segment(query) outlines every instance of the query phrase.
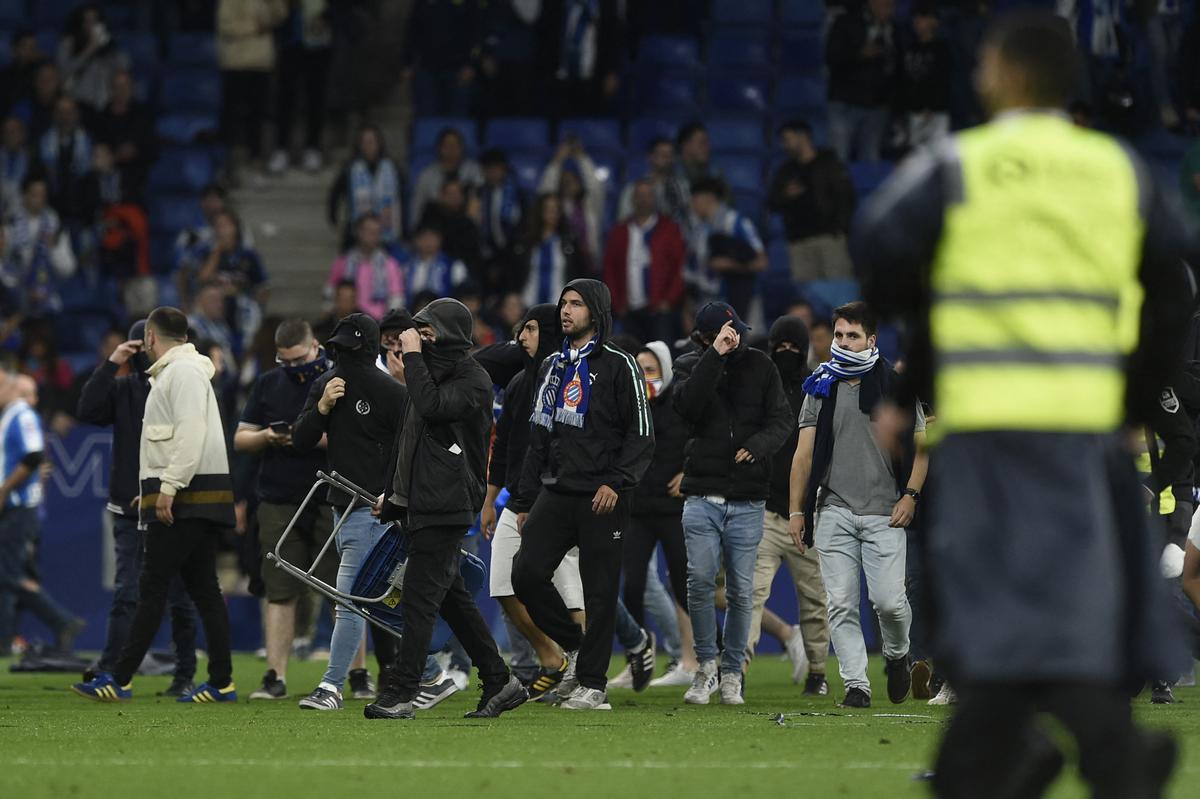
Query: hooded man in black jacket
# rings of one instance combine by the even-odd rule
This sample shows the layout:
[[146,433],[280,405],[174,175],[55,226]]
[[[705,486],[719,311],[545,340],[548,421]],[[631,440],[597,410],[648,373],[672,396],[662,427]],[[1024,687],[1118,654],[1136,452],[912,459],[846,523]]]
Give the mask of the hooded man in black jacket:
[[[138,597],[138,582],[142,568],[143,533],[139,531],[136,500],[139,495],[139,453],[142,422],[150,384],[147,372],[150,357],[142,351],[145,321],[141,319],[131,327],[127,339],[94,372],[82,389],[76,416],[82,422],[113,429],[108,511],[112,514],[115,561],[114,593],[106,630],[105,645],[95,669],[102,672],[113,671],[130,629]],[[178,575],[172,579],[168,594],[173,642],[177,658],[173,682],[164,695],[179,696],[191,689],[196,666],[195,648],[196,611]],[[121,366],[129,363],[129,375],[117,377]],[[84,682],[89,681],[95,674],[84,674]]]
[[[325,436],[329,468],[375,496],[383,492],[394,440],[401,424],[408,396],[405,387],[379,368],[380,327],[368,314],[354,313],[338,321],[326,346],[336,365],[320,376],[312,385],[292,431],[292,443],[300,453],[317,449]],[[298,703],[302,709],[335,710],[343,708],[342,689],[348,675],[354,698],[375,698],[362,667],[354,669],[367,623],[359,615],[337,606],[328,667],[318,687]],[[335,588],[350,593],[361,565],[388,528],[373,517],[371,507],[360,507],[348,517],[339,531],[336,548],[340,559]],[[376,656],[381,664],[395,661],[395,639],[389,634],[379,634],[374,637]],[[350,501],[348,494],[330,487],[327,498],[339,518]]]
[[[793,682],[805,679],[803,671],[809,669],[803,692],[810,695],[826,695],[828,690],[824,672],[830,638],[825,590],[817,554],[812,547],[801,553],[789,533],[789,484],[791,464],[799,432],[794,424],[789,437],[776,453],[772,464],[770,488],[754,577],[753,611],[748,649],[752,654],[764,629],[779,636],[793,664]],[[803,384],[808,375],[807,360],[809,337],[805,323],[796,316],[782,316],[771,326],[767,353],[778,369],[793,419],[798,419],[804,400]],[[789,628],[776,616],[773,621],[780,629],[774,630],[765,622],[771,612],[764,607],[781,562],[787,566],[796,588],[799,610],[799,626]]]
[[[517,528],[517,514],[506,506],[497,521],[495,503],[502,487],[507,487],[510,498],[517,495],[525,455],[529,444],[530,424],[539,366],[560,347],[558,306],[547,303],[533,306],[526,313],[520,324],[517,339],[525,358],[525,368],[507,384],[501,413],[497,422],[489,471],[487,494],[481,513],[480,529],[483,535],[491,539],[490,593],[500,604],[506,615],[534,649],[542,668],[529,685],[530,699],[537,699],[559,686],[566,675],[567,659],[554,641],[535,625],[526,608],[515,595],[512,577],[513,563],[522,540]],[[555,585],[571,613],[582,613],[584,602],[577,553],[565,557],[554,573]]]
[[[688,607],[692,622],[699,668],[684,702],[704,705],[720,687],[722,704],[743,704],[742,674],[752,617],[753,573],[763,526],[765,500],[769,494],[772,460],[794,425],[776,366],[764,353],[748,347],[746,334],[749,330],[729,304],[712,301],[698,312],[693,339],[699,348],[681,357],[675,364],[674,408],[691,427],[691,438],[687,444],[682,491],[686,496],[682,518],[688,555]],[[724,628],[724,650],[718,674],[715,610],[716,575],[723,560],[725,566],[727,606]]]
[[484,500],[488,440],[492,424],[492,383],[485,370],[469,356],[474,325],[471,311],[456,299],[437,299],[414,316],[415,329],[404,330],[400,338],[409,399],[396,447],[395,466],[388,497],[380,504],[382,517],[402,520],[407,534],[407,557],[401,606],[406,625],[396,664],[386,677],[379,699],[365,709],[366,718],[412,718],[414,699],[431,640],[434,622],[439,611],[479,671],[484,690],[477,709],[466,717],[491,718],[519,706],[529,698],[525,689],[510,673],[460,573],[461,542]]
[[[558,304],[563,339],[561,351],[542,362],[533,401],[533,424],[518,493],[509,506],[519,513],[518,526],[523,538],[513,569],[513,587],[537,626],[564,648],[579,684],[561,706],[573,710],[606,708],[607,667],[611,656],[622,559],[622,534],[630,517],[632,493],[652,460],[654,438],[644,379],[636,359],[606,342],[611,333],[611,298],[608,288],[598,280],[578,279],[565,286]],[[567,552],[578,545],[587,624],[586,633],[572,617],[551,578]]]

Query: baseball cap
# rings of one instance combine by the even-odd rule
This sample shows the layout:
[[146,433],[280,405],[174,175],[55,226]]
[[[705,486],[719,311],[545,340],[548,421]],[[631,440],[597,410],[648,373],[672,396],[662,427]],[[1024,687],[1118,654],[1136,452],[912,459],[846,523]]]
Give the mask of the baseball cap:
[[702,307],[695,317],[695,330],[705,335],[715,335],[728,322],[732,322],[733,329],[740,335],[744,335],[751,329],[740,318],[734,309],[727,302],[715,301],[709,303]]
[[406,310],[402,308],[397,308],[388,311],[383,317],[379,324],[380,331],[381,333],[393,330],[398,330],[402,332],[414,326],[411,314]]
[[365,347],[372,350],[377,351],[379,342],[378,324],[366,314],[354,313],[345,317],[337,323],[331,336],[326,343],[345,350],[358,350]]

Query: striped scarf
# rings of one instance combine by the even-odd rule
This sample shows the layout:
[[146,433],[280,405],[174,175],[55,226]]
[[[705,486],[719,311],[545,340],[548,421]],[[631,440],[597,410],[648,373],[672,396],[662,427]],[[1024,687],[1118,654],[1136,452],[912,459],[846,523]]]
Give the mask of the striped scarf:
[[555,421],[579,428],[583,427],[588,407],[591,386],[587,358],[599,344],[594,338],[577,350],[571,348],[569,339],[564,340],[562,349],[550,366],[537,395],[537,401],[530,421],[551,430]]
[[818,398],[827,398],[834,382],[843,379],[860,378],[874,368],[880,357],[878,349],[874,348],[857,353],[841,348],[836,343],[831,346],[831,360],[820,365],[804,382],[803,389],[805,393]]
[[382,158],[373,169],[364,159],[358,158],[352,164],[349,171],[349,215],[352,222],[371,211],[379,216],[383,227],[383,239],[387,242],[395,241],[399,234],[396,223],[399,218],[400,199],[398,178],[396,168],[390,159]]
[[387,255],[382,249],[378,249],[366,258],[357,247],[347,255],[343,280],[352,281],[357,284],[358,269],[363,268],[371,270],[371,303],[385,303],[389,300],[390,290],[388,282]]

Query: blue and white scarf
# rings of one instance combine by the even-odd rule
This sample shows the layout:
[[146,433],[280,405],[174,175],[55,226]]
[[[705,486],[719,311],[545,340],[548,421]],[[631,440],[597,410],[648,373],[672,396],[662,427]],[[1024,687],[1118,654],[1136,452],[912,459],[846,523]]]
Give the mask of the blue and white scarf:
[[521,210],[519,192],[513,180],[507,179],[500,187],[487,187],[481,191],[482,231],[484,241],[498,252],[505,249],[520,220]]
[[880,357],[878,348],[855,353],[840,347],[836,343],[831,346],[831,360],[820,365],[804,382],[803,389],[805,393],[818,398],[827,398],[834,382],[838,380],[860,378],[874,368]]
[[399,234],[397,222],[400,217],[399,182],[395,166],[389,158],[382,158],[373,170],[365,159],[359,158],[352,163],[349,173],[349,215],[352,222],[369,212],[379,215],[383,228],[383,241],[388,242],[397,241]]
[[559,71],[560,77],[576,80],[591,78],[595,69],[597,28],[599,16],[599,0],[570,0],[565,16],[561,47],[562,65]]
[[[40,142],[40,153],[42,162],[45,166],[56,187],[65,176],[58,174],[59,151],[61,144],[59,133],[56,128],[51,128],[43,136]],[[71,171],[78,176],[84,175],[90,167],[92,146],[90,139],[83,130],[75,130],[70,143],[71,151]]]
[[390,297],[391,291],[388,280],[387,255],[382,249],[377,249],[368,257],[364,257],[360,249],[356,248],[347,255],[343,280],[357,282],[358,270],[362,268],[369,269],[372,278],[371,301],[377,303],[386,303]]
[[599,345],[597,339],[593,339],[577,350],[571,348],[569,339],[565,339],[562,350],[548,370],[537,395],[537,401],[531,419],[532,423],[551,429],[555,421],[579,428],[583,428],[588,406],[591,386],[587,358]]

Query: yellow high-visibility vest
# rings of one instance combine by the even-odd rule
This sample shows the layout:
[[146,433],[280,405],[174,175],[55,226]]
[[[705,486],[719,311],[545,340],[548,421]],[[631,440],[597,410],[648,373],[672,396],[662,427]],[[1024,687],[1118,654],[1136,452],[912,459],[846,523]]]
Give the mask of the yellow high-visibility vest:
[[1120,144],[1106,135],[1076,127],[1066,118],[1044,112],[1009,116],[958,135],[954,140],[961,171],[960,181],[951,179],[942,235],[931,270],[931,336],[936,366],[935,389],[939,420],[933,438],[961,432],[1007,430],[1097,433],[1115,430],[1123,420],[1125,388],[1124,361],[1136,346],[1143,293],[1138,276],[1145,230],[1137,168]]

